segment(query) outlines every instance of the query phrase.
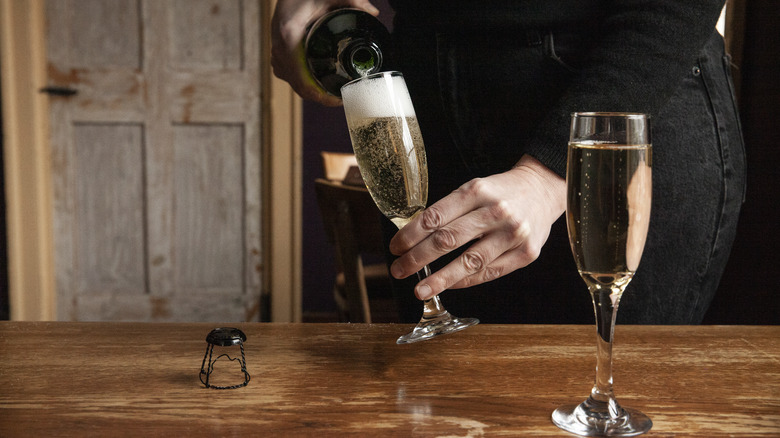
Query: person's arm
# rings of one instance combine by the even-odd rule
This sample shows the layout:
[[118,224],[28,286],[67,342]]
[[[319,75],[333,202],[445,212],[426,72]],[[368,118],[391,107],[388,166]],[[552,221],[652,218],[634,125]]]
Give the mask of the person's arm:
[[367,0],[279,0],[275,9],[271,25],[272,46],[271,51],[271,59],[274,75],[289,83],[296,93],[305,99],[311,100],[329,106],[341,106],[341,100],[322,91],[315,83],[304,67],[304,56],[302,42],[308,26],[324,14],[336,8],[349,7],[361,9],[375,16],[379,14],[379,10]]
[[471,181],[431,206],[418,217],[398,232],[391,242],[390,251],[399,257],[391,267],[391,274],[398,279],[408,277],[441,256],[477,239],[462,255],[418,284],[414,293],[423,300],[450,288],[460,288],[489,281],[526,266],[536,259],[549,235],[551,224],[565,211],[565,187],[566,147],[571,111],[629,111],[656,114],[672,94],[677,83],[693,67],[691,63],[711,35],[724,0],[614,0],[607,8],[600,37],[590,52],[588,61],[559,101],[538,128],[520,162],[511,171]]
[[641,112],[655,116],[672,95],[676,85],[693,67],[697,55],[713,32],[725,0],[614,0],[605,7],[609,12],[602,17],[600,37],[590,52],[588,59],[562,97],[535,131],[526,151],[563,177],[565,170],[565,143],[567,139],[571,113],[577,111],[618,111]]

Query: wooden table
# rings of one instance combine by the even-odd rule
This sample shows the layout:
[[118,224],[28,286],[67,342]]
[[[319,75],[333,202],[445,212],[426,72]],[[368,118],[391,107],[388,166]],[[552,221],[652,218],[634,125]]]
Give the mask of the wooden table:
[[[245,349],[251,381],[247,387],[230,390],[205,389],[198,378],[206,346],[205,338],[215,324],[75,323],[1,322],[0,331],[0,437],[33,436],[171,436],[182,437],[209,436],[399,436],[568,436],[551,423],[550,412],[561,404],[582,402],[592,386],[595,362],[595,328],[587,326],[480,325],[452,335],[417,344],[398,346],[393,341],[410,326],[349,324],[235,324],[247,334]],[[623,405],[642,409],[655,423],[648,437],[780,437],[780,327],[709,326],[693,327],[617,326],[615,354],[615,391]]]

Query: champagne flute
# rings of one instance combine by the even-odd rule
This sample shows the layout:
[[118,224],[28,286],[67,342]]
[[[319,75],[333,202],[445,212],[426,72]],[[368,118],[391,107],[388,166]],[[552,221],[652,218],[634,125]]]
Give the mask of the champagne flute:
[[[352,144],[361,174],[370,193],[379,210],[400,229],[425,209],[428,192],[428,179],[425,149],[414,109],[402,74],[398,72],[383,72],[366,76],[347,83],[341,89],[342,99]],[[438,335],[458,331],[478,323],[476,318],[456,318],[443,307],[439,296],[424,301],[423,317],[411,332],[398,338],[397,343],[402,344],[426,340]],[[417,274],[420,281],[430,275],[430,268],[426,266]]]
[[579,273],[587,285],[591,294],[596,318],[597,338],[597,363],[595,383],[588,399],[578,405],[560,407],[552,413],[552,422],[566,431],[585,436],[635,436],[650,430],[653,421],[639,411],[621,407],[614,395],[612,385],[612,352],[614,328],[619,302],[624,291],[636,271],[642,254],[648,229],[651,200],[651,177],[652,155],[649,117],[643,114],[629,113],[573,113],[568,152],[567,177],[567,208],[566,217],[570,243]]

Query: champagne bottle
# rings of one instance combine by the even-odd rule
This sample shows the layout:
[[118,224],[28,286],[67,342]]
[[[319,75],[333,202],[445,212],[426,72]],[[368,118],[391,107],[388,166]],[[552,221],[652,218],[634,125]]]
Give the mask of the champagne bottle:
[[337,97],[341,97],[340,88],[349,81],[380,71],[384,60],[383,50],[388,47],[390,36],[388,31],[380,21],[370,14],[358,9],[345,8],[332,11],[315,21],[310,28],[304,41],[305,57],[307,68],[316,84],[326,92]]

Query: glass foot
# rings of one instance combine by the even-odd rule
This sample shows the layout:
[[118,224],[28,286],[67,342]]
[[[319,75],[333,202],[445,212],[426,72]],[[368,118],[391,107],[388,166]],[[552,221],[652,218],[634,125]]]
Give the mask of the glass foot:
[[409,333],[398,338],[396,344],[405,344],[417,342],[429,339],[439,335],[456,332],[479,323],[478,318],[459,318],[452,315],[448,312],[444,311],[445,312],[432,318],[423,317],[414,329]]
[[605,436],[628,437],[642,434],[650,430],[653,422],[644,414],[635,410],[620,407],[614,399],[607,403],[594,401],[590,398],[579,405],[564,406],[555,410],[552,415],[552,420],[555,425],[564,430],[582,436]]

